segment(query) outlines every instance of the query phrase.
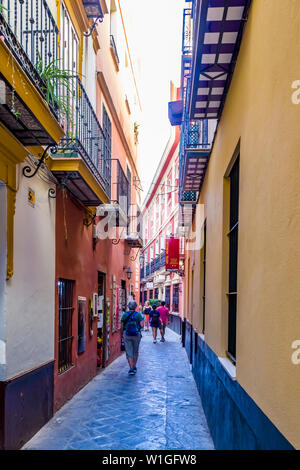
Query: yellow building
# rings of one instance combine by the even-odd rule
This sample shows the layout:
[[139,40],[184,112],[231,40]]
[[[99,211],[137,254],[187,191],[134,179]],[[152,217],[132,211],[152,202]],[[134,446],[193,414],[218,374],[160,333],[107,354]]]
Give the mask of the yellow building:
[[[186,13],[193,27],[194,46],[184,52],[183,104],[186,112],[182,127],[182,140],[180,185],[182,209],[193,208],[193,223],[189,225],[185,271],[185,319],[183,340],[188,353],[216,448],[223,449],[281,449],[300,448],[300,379],[299,370],[300,320],[300,251],[298,245],[300,233],[299,99],[300,70],[298,57],[300,52],[299,32],[300,22],[298,0],[209,1],[195,1]],[[198,143],[190,141],[193,126],[199,126]],[[215,135],[208,138],[206,125],[217,125]],[[190,205],[197,199],[197,205]]]

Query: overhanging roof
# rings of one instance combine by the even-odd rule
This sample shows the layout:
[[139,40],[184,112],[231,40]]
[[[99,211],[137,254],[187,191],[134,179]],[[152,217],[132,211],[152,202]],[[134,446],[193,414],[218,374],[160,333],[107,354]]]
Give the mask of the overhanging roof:
[[196,28],[193,47],[193,57],[192,86],[190,104],[190,119],[216,119],[220,118],[234,69],[242,37],[244,26],[251,0],[198,0],[196,18]]

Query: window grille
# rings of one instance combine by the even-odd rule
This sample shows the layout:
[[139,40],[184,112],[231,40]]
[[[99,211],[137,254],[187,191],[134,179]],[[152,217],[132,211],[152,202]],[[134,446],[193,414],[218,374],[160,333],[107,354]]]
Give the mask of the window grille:
[[238,251],[238,228],[239,206],[239,157],[238,157],[232,169],[229,177],[230,179],[230,230],[228,235],[229,239],[229,281],[228,304],[228,354],[235,364],[236,358],[236,337],[237,293],[237,273]]
[[73,295],[74,281],[63,279],[59,279],[58,285],[59,305],[59,339],[58,370],[60,374],[72,366],[72,345],[73,341],[72,330],[72,320],[74,308],[73,305]]
[[173,312],[179,312],[179,285],[177,284],[176,283],[173,287],[173,297],[172,308]]

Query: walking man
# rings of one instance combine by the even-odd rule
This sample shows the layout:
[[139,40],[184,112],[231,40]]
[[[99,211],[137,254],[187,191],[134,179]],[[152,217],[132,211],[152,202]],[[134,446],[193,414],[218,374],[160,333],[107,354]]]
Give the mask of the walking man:
[[165,331],[166,325],[170,323],[169,316],[169,310],[165,305],[165,301],[162,301],[160,307],[157,308],[160,314],[160,326],[161,342],[165,342]]
[[124,343],[125,347],[126,355],[130,368],[128,374],[133,376],[137,371],[136,365],[138,358],[139,345],[141,340],[141,333],[140,331],[143,326],[143,318],[141,313],[136,311],[137,305],[136,301],[130,301],[128,304],[128,311],[123,314],[121,318],[121,333],[124,339]]

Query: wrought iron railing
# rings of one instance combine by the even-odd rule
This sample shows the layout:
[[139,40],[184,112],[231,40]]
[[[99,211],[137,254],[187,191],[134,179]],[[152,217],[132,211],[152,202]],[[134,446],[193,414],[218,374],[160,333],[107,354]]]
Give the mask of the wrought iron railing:
[[106,150],[104,134],[98,119],[85,90],[78,76],[74,77],[74,93],[69,94],[69,99],[67,103],[70,112],[66,115],[64,125],[66,134],[66,138],[62,139],[60,143],[60,154],[73,156],[77,153],[81,156],[91,171],[97,179],[109,197],[111,194],[111,160],[110,155]]
[[140,269],[140,279],[143,279],[145,276],[145,271],[144,267]]
[[120,62],[118,54],[116,45],[115,40],[113,35],[110,35],[110,45],[113,51],[117,64],[119,65]]
[[53,61],[56,65],[58,50],[58,28],[46,1],[44,0],[0,0],[0,35],[2,35],[6,44],[15,58],[20,64],[25,72],[38,89],[41,94],[46,97],[45,85],[37,70],[39,65],[42,70]]
[[146,270],[146,276],[149,276],[150,274],[150,264],[147,264],[146,267],[145,272]]
[[164,250],[160,255],[160,268],[164,267],[166,263],[166,255]]

